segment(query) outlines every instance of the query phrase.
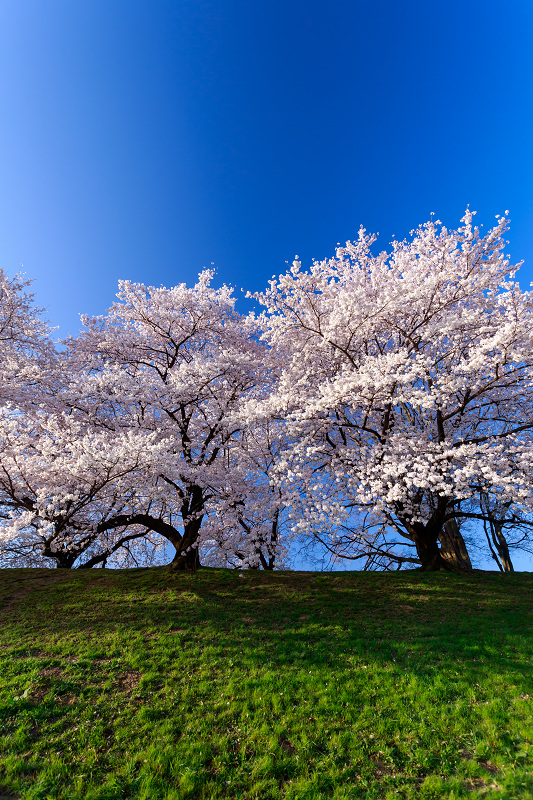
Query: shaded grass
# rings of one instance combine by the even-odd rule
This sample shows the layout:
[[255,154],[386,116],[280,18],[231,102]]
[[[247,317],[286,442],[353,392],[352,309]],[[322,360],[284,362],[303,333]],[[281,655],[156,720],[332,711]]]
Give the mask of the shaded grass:
[[204,569],[195,574],[174,574],[158,569],[114,571],[10,570],[0,571],[0,795],[11,793],[24,800],[172,800],[226,798],[304,800],[362,798],[533,798],[533,632],[532,623],[533,575],[476,573],[466,576],[418,573],[267,573]]

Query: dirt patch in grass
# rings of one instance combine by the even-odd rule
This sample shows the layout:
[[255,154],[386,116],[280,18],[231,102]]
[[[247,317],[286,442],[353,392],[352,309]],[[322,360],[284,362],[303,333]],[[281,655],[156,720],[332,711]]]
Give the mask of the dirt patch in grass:
[[116,681],[119,691],[129,694],[138,686],[141,678],[141,673],[136,670],[121,673],[116,676]]
[[391,765],[382,760],[382,758],[378,755],[371,755],[370,760],[375,764],[374,770],[374,774],[379,780],[383,776],[392,775],[396,772]]
[[58,678],[62,678],[64,674],[63,670],[59,667],[52,667],[50,668],[44,668],[39,671],[39,675],[47,678],[51,677]]
[[467,790],[471,792],[476,791],[480,791],[485,792],[489,789],[498,791],[500,788],[496,783],[492,782],[490,783],[482,778],[472,778],[464,781],[464,785]]
[[289,739],[285,737],[280,737],[279,741],[279,745],[283,752],[290,756],[292,756],[296,751],[295,747]]
[[482,759],[477,759],[477,763],[484,769],[491,773],[491,774],[495,774],[499,772],[499,769],[494,765],[490,763],[490,761]]

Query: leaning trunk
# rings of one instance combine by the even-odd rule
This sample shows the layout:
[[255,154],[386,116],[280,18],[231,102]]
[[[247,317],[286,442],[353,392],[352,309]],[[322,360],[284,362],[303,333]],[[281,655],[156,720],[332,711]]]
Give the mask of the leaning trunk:
[[442,556],[454,571],[472,571],[472,566],[466,546],[458,525],[456,519],[452,518],[445,523],[439,534],[439,538],[441,546],[440,551]]
[[491,537],[490,538],[485,526],[487,537],[492,554],[501,572],[514,572],[514,566],[513,566],[507,542],[502,529],[502,523],[490,517],[489,521]]
[[[483,510],[486,516],[483,521],[485,532],[490,550],[493,558],[496,562],[499,569],[503,572],[515,572],[510,555],[509,548],[503,530],[503,522],[507,511],[511,505],[510,501],[502,505],[497,504],[495,508],[491,508],[489,498],[487,494],[481,492],[480,499],[481,510]],[[490,528],[490,535],[487,527],[487,521]]]
[[493,524],[493,540],[498,551],[504,572],[514,572],[514,568],[512,562],[507,542],[503,533],[501,524],[496,521]]

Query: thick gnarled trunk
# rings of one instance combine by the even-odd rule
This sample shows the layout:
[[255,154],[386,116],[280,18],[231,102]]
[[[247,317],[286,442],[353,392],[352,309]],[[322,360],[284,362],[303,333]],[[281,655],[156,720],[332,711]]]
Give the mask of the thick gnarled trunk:
[[414,523],[409,526],[409,530],[417,550],[417,554],[421,564],[420,570],[425,571],[453,571],[454,569],[450,562],[445,558],[438,544],[440,530],[439,526],[433,523],[423,525],[420,523]]
[[415,544],[417,549],[417,553],[421,563],[421,571],[450,571],[451,567],[448,562],[443,556],[438,546],[437,538],[420,536],[415,538]]
[[440,551],[442,556],[449,564],[454,571],[472,571],[472,566],[466,545],[457,523],[456,519],[452,518],[445,523],[439,534],[439,539],[441,546]]
[[53,551],[49,546],[42,549],[42,556],[52,559],[56,562],[56,568],[61,569],[72,569],[76,560],[80,554],[80,552]]
[[198,549],[197,547],[192,547],[187,553],[177,551],[170,565],[170,569],[173,571],[194,571],[201,567]]
[[420,569],[424,571],[447,571],[460,572],[471,571],[472,567],[466,546],[455,517],[446,519],[448,512],[446,500],[442,497],[432,517],[425,524],[404,519],[402,521],[412,540],[415,544],[421,565]]

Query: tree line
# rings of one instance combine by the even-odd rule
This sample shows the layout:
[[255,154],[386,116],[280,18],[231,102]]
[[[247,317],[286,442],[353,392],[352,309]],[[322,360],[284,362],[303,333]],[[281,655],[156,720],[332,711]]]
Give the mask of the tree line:
[[512,571],[512,549],[529,550],[532,521],[533,338],[532,297],[514,281],[517,268],[504,253],[507,215],[483,236],[468,210],[455,231],[432,219],[376,256],[372,249],[376,238],[360,230],[357,240],[337,249],[334,256],[303,269],[299,260],[254,297],[262,312],[238,313],[231,287],[213,288],[213,270],[202,271],[195,286],[153,287],[121,280],[116,301],[103,316],[83,317],[80,334],[56,344],[24,276],[9,277],[0,269],[0,566],[115,567],[162,563],[172,547],[172,569],[193,569],[203,565],[272,569],[289,565],[292,547],[319,549],[334,560],[349,559],[368,569],[470,570],[472,554],[488,553],[501,571]]

